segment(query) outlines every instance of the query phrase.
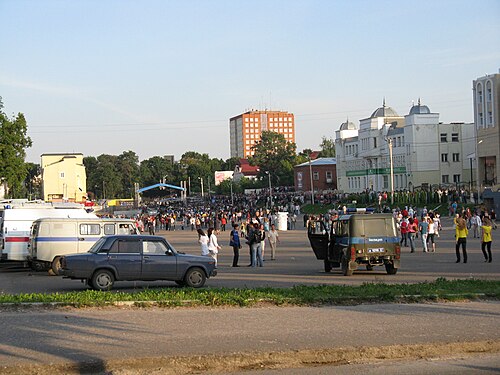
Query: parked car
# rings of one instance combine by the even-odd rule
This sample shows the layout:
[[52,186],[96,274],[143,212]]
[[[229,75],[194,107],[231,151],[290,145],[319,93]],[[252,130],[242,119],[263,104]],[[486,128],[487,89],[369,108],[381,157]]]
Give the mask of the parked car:
[[401,249],[395,220],[391,214],[378,214],[361,213],[342,215],[333,222],[329,233],[323,221],[311,222],[308,229],[308,237],[312,248],[318,260],[323,260],[325,272],[330,272],[333,267],[340,267],[344,275],[349,276],[363,264],[370,272],[374,266],[385,266],[387,274],[396,274],[400,264],[400,255]]
[[149,281],[160,280],[169,280],[181,285],[197,288],[204,286],[207,278],[215,276],[217,272],[214,259],[209,257],[190,255],[176,251],[166,239],[158,236],[138,235],[134,236],[118,235],[101,237],[90,249],[87,253],[66,255],[62,257],[60,274],[66,278],[83,280],[91,287],[97,290],[110,290],[116,281],[135,280]]

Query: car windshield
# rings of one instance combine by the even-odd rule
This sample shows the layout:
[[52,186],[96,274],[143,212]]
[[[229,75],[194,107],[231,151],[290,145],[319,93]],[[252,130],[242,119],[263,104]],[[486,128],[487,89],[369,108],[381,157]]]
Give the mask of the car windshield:
[[91,253],[97,253],[100,248],[105,241],[106,239],[105,237],[101,237],[98,241],[94,243],[94,245],[90,248],[88,252]]

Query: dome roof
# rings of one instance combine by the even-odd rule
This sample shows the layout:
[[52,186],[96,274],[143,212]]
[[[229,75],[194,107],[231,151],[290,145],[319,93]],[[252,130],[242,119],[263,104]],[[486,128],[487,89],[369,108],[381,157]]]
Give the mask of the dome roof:
[[411,109],[410,110],[409,115],[418,114],[430,114],[431,112],[427,105],[421,105],[420,99],[419,97],[418,104],[417,106],[413,105]]
[[341,124],[339,130],[357,130],[357,126],[354,123],[347,120],[347,121]]
[[395,110],[390,107],[384,105],[383,106],[378,108],[374,111],[370,117],[372,118],[383,117],[400,117]]

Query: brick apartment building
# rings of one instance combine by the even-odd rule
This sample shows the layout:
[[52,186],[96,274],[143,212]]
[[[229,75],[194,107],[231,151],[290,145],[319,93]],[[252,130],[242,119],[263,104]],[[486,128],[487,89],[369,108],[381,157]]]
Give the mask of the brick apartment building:
[[312,182],[314,191],[334,190],[337,189],[337,183],[336,160],[335,158],[319,158],[314,160],[300,164],[294,167],[294,183],[296,191],[311,191],[311,172],[312,174]]

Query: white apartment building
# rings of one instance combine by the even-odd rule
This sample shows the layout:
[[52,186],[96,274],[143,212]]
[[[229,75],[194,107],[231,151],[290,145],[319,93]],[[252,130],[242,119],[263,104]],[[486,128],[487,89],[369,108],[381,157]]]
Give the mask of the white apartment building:
[[336,134],[337,176],[338,189],[344,192],[361,192],[366,190],[379,191],[391,191],[390,172],[389,140],[393,147],[393,162],[394,190],[412,190],[419,187],[432,185],[446,187],[451,185],[468,187],[471,183],[471,157],[474,151],[474,131],[473,124],[456,123],[444,124],[439,122],[439,113],[432,113],[427,106],[419,104],[412,106],[408,115],[401,116],[393,109],[385,105],[385,100],[383,106],[375,110],[370,117],[360,120],[359,128],[353,123],[348,121],[342,124]]

